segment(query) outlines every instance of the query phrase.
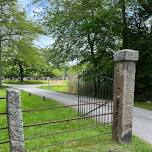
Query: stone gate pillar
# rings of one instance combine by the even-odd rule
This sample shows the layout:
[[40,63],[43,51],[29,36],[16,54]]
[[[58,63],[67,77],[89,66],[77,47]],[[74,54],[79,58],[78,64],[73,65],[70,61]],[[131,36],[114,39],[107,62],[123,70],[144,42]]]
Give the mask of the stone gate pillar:
[[120,143],[125,144],[129,143],[131,142],[132,134],[132,129],[133,111],[134,95],[135,77],[136,65],[136,61],[138,61],[139,56],[139,52],[137,51],[126,49],[114,53],[113,60],[114,58],[114,79],[113,98],[113,113],[114,111],[113,118],[113,127],[112,134],[114,140]]
[[23,123],[22,116],[21,103],[20,94],[18,90],[12,89],[8,89],[7,92],[7,110],[8,116],[7,114],[8,122],[8,130],[10,142],[10,152],[23,152],[25,151],[24,146],[24,140]]

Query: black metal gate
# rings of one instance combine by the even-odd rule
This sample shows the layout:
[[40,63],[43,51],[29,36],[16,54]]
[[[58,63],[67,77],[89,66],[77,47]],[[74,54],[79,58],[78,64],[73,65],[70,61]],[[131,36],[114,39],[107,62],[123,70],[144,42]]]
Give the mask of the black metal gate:
[[[101,71],[100,69],[93,69],[85,71],[80,75],[78,77],[78,116],[81,117],[87,116],[88,117],[84,119],[86,120],[90,120],[96,123],[108,124],[107,125],[112,123],[113,108],[112,104],[113,92],[113,68],[111,68],[108,70]],[[94,115],[97,116],[94,118],[90,117]]]

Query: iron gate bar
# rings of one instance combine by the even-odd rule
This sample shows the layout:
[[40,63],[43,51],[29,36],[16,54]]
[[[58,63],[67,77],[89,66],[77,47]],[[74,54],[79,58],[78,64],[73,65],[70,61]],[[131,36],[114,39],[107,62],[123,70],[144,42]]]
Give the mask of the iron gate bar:
[[54,142],[54,143],[48,145],[42,146],[37,149],[34,148],[30,150],[35,150],[33,151],[38,150],[45,148],[54,146],[59,145],[66,144],[78,141],[82,140],[89,139],[97,137],[104,135],[107,135],[112,133],[113,132],[109,132],[105,133],[92,136],[82,138],[78,138],[73,140],[65,141]]
[[[79,83],[80,83],[79,80],[79,73],[77,77],[78,81],[78,85],[77,83],[78,91],[78,106],[79,104],[79,86],[80,88]],[[80,110],[79,109],[79,105],[78,107],[78,118],[79,116]]]
[[24,139],[26,140],[24,141],[28,140],[31,140],[39,138],[46,137],[54,135],[58,135],[66,133],[68,133],[76,131],[86,130],[87,128],[87,130],[90,129],[94,128],[101,127],[101,123],[100,125],[97,125],[89,126],[81,128],[71,129],[65,131],[55,132],[56,133],[49,132],[51,133],[41,135],[29,137]]
[[38,123],[27,125],[22,126],[25,128],[38,126],[52,124],[65,122],[77,120],[81,120],[82,119],[91,117],[92,118],[98,116],[102,116],[112,114],[114,113],[103,113],[105,114],[95,115],[82,117],[67,119],[54,121],[50,121],[41,123]]
[[[93,109],[87,113],[82,116],[84,116],[88,115],[88,114],[93,112],[94,111],[107,104],[108,103],[110,102],[107,102]],[[96,112],[97,112],[97,111],[96,110]],[[96,114],[97,116],[97,113]]]
[[[93,114],[97,115],[97,113],[100,114],[102,113],[103,114],[111,111],[112,113],[112,104],[110,104],[110,100],[112,96],[112,92],[113,76],[113,71],[111,70],[112,69],[101,72],[100,73],[100,69],[90,69],[92,70],[85,71],[80,75],[78,77],[78,104],[79,104],[78,108],[79,116],[85,116],[89,114],[90,112],[93,116]],[[96,123],[101,122],[101,120],[104,124],[107,120],[109,123],[111,116],[109,115],[110,116],[103,115],[103,117],[98,117],[100,118],[95,117]],[[107,101],[108,99],[109,101],[105,104],[104,102],[103,107],[101,104],[103,103],[103,99]],[[88,104],[88,108],[87,108],[84,106],[81,105],[87,102]],[[92,121],[92,117],[91,117],[88,119]],[[99,104],[99,107],[97,107],[97,104]],[[84,120],[89,120],[85,118],[84,118]],[[88,111],[89,108],[89,112]],[[103,108],[100,108],[101,107]]]

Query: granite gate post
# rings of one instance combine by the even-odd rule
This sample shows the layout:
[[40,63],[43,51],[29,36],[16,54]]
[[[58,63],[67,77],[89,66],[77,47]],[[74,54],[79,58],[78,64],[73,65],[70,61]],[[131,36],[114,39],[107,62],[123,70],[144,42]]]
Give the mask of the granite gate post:
[[134,94],[135,78],[136,64],[136,60],[137,62],[139,57],[139,53],[140,52],[132,50],[126,49],[114,53],[113,59],[114,61],[114,79],[113,98],[113,113],[114,111],[113,118],[113,124],[112,133],[113,139],[119,143],[123,144],[127,144],[131,142],[132,136],[132,128],[133,112]]
[[23,152],[25,151],[24,146],[24,136],[23,125],[22,114],[21,105],[20,92],[18,90],[12,89],[8,89],[7,92],[7,110],[8,116],[7,114],[8,122],[8,130],[10,142],[10,152]]

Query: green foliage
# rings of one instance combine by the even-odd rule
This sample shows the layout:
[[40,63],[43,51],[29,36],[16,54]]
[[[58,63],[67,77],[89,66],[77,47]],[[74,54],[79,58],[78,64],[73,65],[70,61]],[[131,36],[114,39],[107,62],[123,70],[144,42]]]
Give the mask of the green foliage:
[[113,32],[112,28],[113,29],[117,29],[118,25],[122,23],[117,19],[120,11],[111,6],[111,4],[106,1],[86,0],[87,1],[80,0],[75,1],[54,1],[52,6],[48,12],[44,25],[46,26],[47,32],[55,38],[55,42],[51,51],[55,57],[60,58],[59,62],[64,61],[74,60],[76,59],[84,63],[88,63],[90,64],[97,65],[101,60],[105,60],[106,56],[108,56],[111,51],[116,49],[118,45],[114,42],[120,38],[114,35],[119,32]]
[[[17,5],[17,1],[16,0],[12,0],[12,1],[8,0],[4,1],[2,0],[0,3],[1,8],[0,11],[1,20],[0,25],[0,86],[1,84],[1,80],[2,74],[9,75],[15,75],[16,78],[16,73],[19,72],[22,80],[24,76],[24,68],[31,65],[38,64],[38,65],[42,64],[42,59],[39,52],[38,48],[34,47],[32,43],[33,41],[38,35],[39,34],[43,32],[41,28],[36,24],[26,19],[26,16],[24,11],[20,11],[20,10]],[[15,69],[14,71],[10,72],[7,70],[10,69],[10,65],[12,66],[11,70]]]
[[152,1],[150,0],[138,0],[139,4],[150,14],[152,15]]
[[152,55],[152,42],[151,44],[152,38],[152,32],[151,27],[148,27],[146,22],[145,21],[151,16],[149,13],[142,9],[140,5],[136,2],[131,2],[127,5],[126,6],[126,11],[127,9],[129,10],[127,14],[126,15],[126,22],[127,26],[126,43],[127,48],[131,49],[138,50],[140,54],[140,58],[138,62],[137,61],[137,66],[136,85],[136,100],[151,100],[152,98],[152,93],[151,95],[152,87],[152,68],[151,70],[152,63],[152,59],[151,61]]
[[[29,42],[30,39],[29,38],[27,42],[27,39],[29,37],[26,37],[22,39],[12,44],[15,44],[11,47],[12,55],[12,59],[11,59],[12,61],[14,56],[14,60],[18,61],[22,61],[26,64],[28,65],[28,64],[30,65],[31,64],[35,65],[33,64],[41,64],[42,62],[40,56],[39,52],[38,54],[38,49],[33,46],[32,47],[31,41]],[[12,51],[15,50],[14,52]]]
[[152,64],[152,52],[151,48],[152,34],[151,28],[148,28],[145,21],[150,18],[151,14],[151,1],[139,0],[138,2],[136,1],[126,0],[128,1],[121,0],[117,3],[113,5],[107,1],[93,0],[84,0],[68,1],[53,1],[53,5],[48,12],[44,25],[46,26],[47,32],[55,38],[55,42],[51,51],[53,58],[62,59],[56,61],[62,62],[72,60],[79,60],[79,66],[85,65],[85,68],[92,68],[97,67],[102,70],[106,69],[111,67],[112,63],[112,52],[116,51],[119,49],[125,48],[138,50],[140,53],[140,59],[137,65],[136,90],[136,97],[140,98],[144,100],[151,100],[152,98],[151,91],[152,93],[152,72],[151,68]]

